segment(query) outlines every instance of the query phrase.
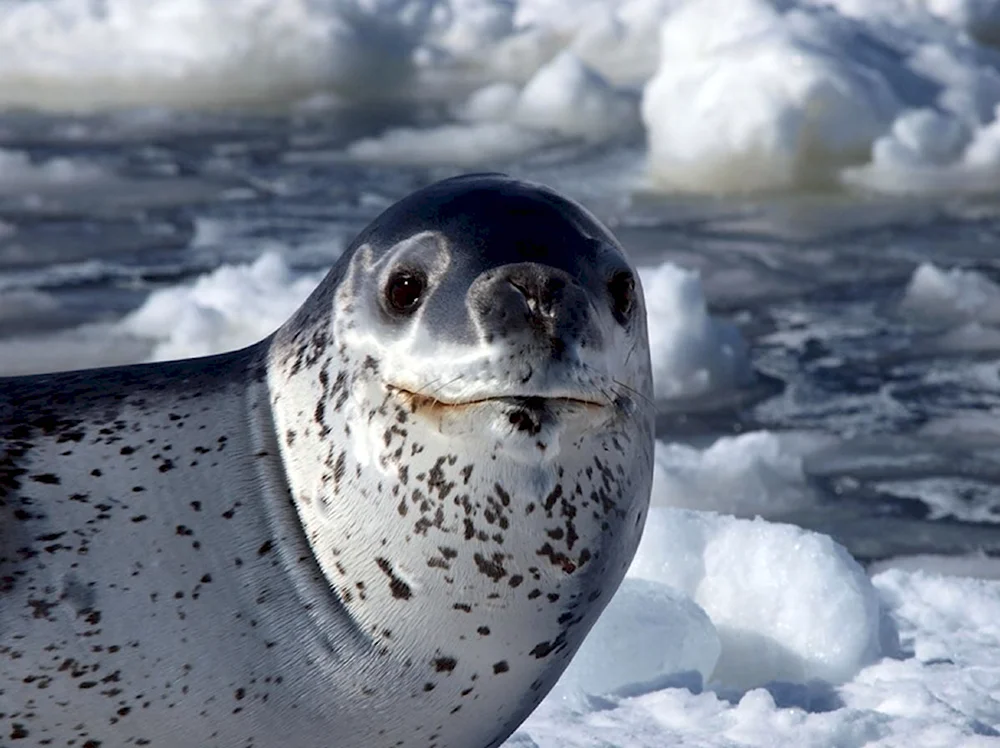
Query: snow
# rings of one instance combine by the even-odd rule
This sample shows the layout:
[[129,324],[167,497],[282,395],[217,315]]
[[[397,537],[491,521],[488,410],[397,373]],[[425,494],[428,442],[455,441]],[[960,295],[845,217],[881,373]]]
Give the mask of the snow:
[[252,264],[223,266],[197,280],[194,285],[171,287],[154,291],[141,307],[119,322],[118,334],[151,340],[156,343],[150,360],[165,360],[203,355],[245,347],[269,335],[289,318],[318,283],[323,275],[305,275],[294,278],[281,256],[274,251],[262,255]]
[[682,398],[735,389],[752,381],[754,376],[749,360],[748,347],[735,325],[710,316],[698,273],[667,262],[655,268],[641,268],[640,273],[647,310],[655,395],[663,399]]
[[831,437],[805,432],[776,433],[767,431],[755,431],[735,436],[723,436],[703,448],[681,443],[656,442],[654,473],[656,489],[652,497],[653,505],[723,512],[747,519],[756,516],[774,518],[784,512],[815,504],[817,500],[807,482],[803,458],[834,441]]
[[513,116],[514,122],[528,128],[551,131],[571,138],[575,137],[594,142],[605,141],[618,134],[626,133],[638,126],[638,97],[617,89],[598,73],[588,67],[570,52],[563,52],[545,66],[526,84],[517,101]]
[[473,168],[497,159],[501,160],[521,156],[547,143],[543,135],[531,132],[506,122],[482,122],[466,124],[449,124],[431,128],[393,128],[378,136],[362,139],[350,144],[346,150],[348,155],[358,160],[369,162],[414,165],[428,165],[445,164],[458,167]]
[[570,52],[563,52],[544,66],[520,89],[512,83],[492,83],[477,90],[455,107],[456,115],[467,122],[422,128],[392,128],[377,136],[356,141],[347,147],[347,155],[362,161],[419,165],[443,164],[472,167],[522,156],[561,137],[597,144],[638,129],[638,96],[616,88]]
[[[457,121],[385,133],[385,149],[367,141],[347,149],[353,158],[405,163],[464,165],[516,159],[536,148],[538,136],[602,143],[645,131],[647,170],[635,188],[690,192],[770,191],[822,186],[895,194],[993,192],[1000,188],[1000,4],[992,0],[654,0],[348,0],[332,3],[303,0],[107,0],[3,0],[0,4],[0,107],[97,110],[126,107],[205,107],[293,105],[302,100],[344,107],[375,100],[447,102]],[[446,146],[452,136],[459,140],[455,155]],[[485,142],[481,159],[470,156]],[[483,89],[495,97],[485,106]]]
[[784,189],[803,182],[822,180],[827,165],[861,159],[872,140],[889,124],[900,103],[885,79],[865,66],[859,47],[866,40],[861,30],[829,15],[798,10],[782,14],[765,0],[710,0],[688,4],[665,20],[661,27],[659,72],[646,84],[642,114],[648,131],[650,168],[653,181],[668,188],[691,190]]
[[[578,656],[591,668],[572,669],[506,745],[545,748],[697,746],[910,746],[914,748],[997,745],[1000,741],[1000,582],[890,569],[869,578],[843,549],[826,537],[788,526],[671,509],[655,509],[622,592],[608,606],[609,626],[596,625]],[[656,581],[686,592],[706,612],[708,621],[685,608],[685,598],[675,599],[674,627],[690,648],[703,641],[703,662],[709,662],[719,646],[711,635],[713,627],[721,642],[717,666],[704,687],[689,675],[697,652],[676,652],[675,642],[656,638],[669,624],[649,615],[635,580]],[[619,655],[634,668],[635,684],[623,685],[624,665],[608,666],[606,682],[597,683],[592,662],[611,662],[625,637],[637,643],[631,654]],[[659,605],[670,600],[657,585],[646,594]],[[590,700],[578,696],[584,684],[592,690]],[[661,670],[658,680],[647,677],[654,668]]]
[[973,322],[1000,324],[1000,287],[980,272],[958,268],[942,269],[931,263],[922,263],[913,273],[899,304],[900,311],[915,322],[938,326],[953,326]]

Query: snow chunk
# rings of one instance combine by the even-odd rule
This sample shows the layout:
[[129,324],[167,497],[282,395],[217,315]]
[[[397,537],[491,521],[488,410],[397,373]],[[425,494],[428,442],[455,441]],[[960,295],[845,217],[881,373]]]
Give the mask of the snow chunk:
[[749,384],[754,376],[750,363],[747,344],[735,325],[712,318],[709,314],[699,274],[666,262],[657,268],[640,270],[647,310],[650,347],[655,391],[657,398],[675,398],[692,397]]
[[803,456],[831,443],[831,439],[818,434],[757,431],[730,437],[722,437],[704,450],[682,444],[656,442],[652,500],[653,506],[665,506],[722,512],[741,517],[765,516],[770,517],[814,503],[816,499],[806,480],[803,465]]
[[119,322],[119,332],[157,341],[150,360],[163,360],[208,355],[249,345],[269,335],[291,316],[321,280],[323,274],[311,274],[295,278],[278,252],[267,252],[250,265],[225,265],[199,279],[191,286],[177,286],[154,291],[142,306]]
[[785,189],[798,184],[832,180],[831,166],[862,160],[874,139],[884,132],[901,105],[871,49],[875,42],[863,25],[831,12],[795,7],[783,13],[764,0],[707,0],[687,4],[662,22],[659,70],[645,87],[641,113],[648,132],[650,173],[654,182],[666,188],[695,191]]
[[951,114],[929,109],[907,111],[895,121],[889,133],[877,139],[873,146],[871,162],[863,166],[845,169],[842,178],[846,184],[884,192],[898,194],[976,192],[993,192],[1000,188],[1000,107],[993,121],[981,127],[976,127]]
[[656,507],[650,511],[644,535],[628,576],[660,582],[688,594],[706,611],[718,631],[722,650],[711,681],[730,688],[747,689],[774,681],[805,683],[818,680],[836,684],[848,680],[880,654],[880,606],[872,584],[857,562],[831,538],[792,526]]
[[549,140],[544,135],[528,131],[506,122],[485,122],[472,124],[455,124],[423,129],[411,128],[392,129],[377,137],[363,139],[349,145],[346,150],[350,157],[363,161],[412,165],[435,165],[446,164],[463,167],[473,167],[522,156],[544,145]]
[[522,90],[512,121],[527,128],[552,131],[564,136],[599,142],[634,129],[638,126],[638,97],[616,89],[597,73],[586,66],[572,52],[563,52],[539,71]]
[[971,322],[1000,324],[1000,287],[980,272],[956,268],[944,270],[930,263],[923,263],[914,272],[899,305],[900,312],[916,321],[937,326],[955,326]]
[[641,579],[625,579],[557,685],[560,695],[571,696],[575,689],[594,694],[617,692],[626,694],[639,689],[663,687],[670,676],[681,680],[688,674],[697,673],[701,684],[706,682],[714,669],[720,653],[719,637],[705,612],[688,597],[659,583]]

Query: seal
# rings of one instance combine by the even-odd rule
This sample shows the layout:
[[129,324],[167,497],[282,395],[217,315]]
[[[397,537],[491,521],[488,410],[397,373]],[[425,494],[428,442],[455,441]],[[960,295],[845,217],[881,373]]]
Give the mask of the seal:
[[636,274],[610,232],[578,205],[545,188],[498,175],[469,175],[434,184],[396,203],[362,232],[298,312],[272,336],[248,349],[207,358],[0,380],[0,743],[6,745],[145,746],[234,746],[482,748],[501,744],[549,691],[622,579],[640,537],[651,489],[653,450],[652,392],[644,304]]

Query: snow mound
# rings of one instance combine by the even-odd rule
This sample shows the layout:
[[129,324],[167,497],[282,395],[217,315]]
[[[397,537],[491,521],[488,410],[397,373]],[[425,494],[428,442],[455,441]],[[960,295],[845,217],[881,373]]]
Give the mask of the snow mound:
[[629,576],[659,582],[687,594],[704,609],[718,632],[722,650],[711,681],[724,686],[745,690],[774,681],[806,684],[816,680],[834,684],[848,680],[881,653],[880,603],[868,577],[854,559],[829,537],[791,526],[681,510],[653,509]]
[[654,269],[642,268],[640,272],[647,309],[649,337],[655,392],[657,398],[679,398],[699,396],[718,391],[737,388],[753,381],[754,375],[750,364],[747,344],[735,325],[710,317],[699,275],[668,262]]
[[211,273],[201,277],[192,285],[176,286],[153,291],[143,305],[118,323],[118,333],[157,341],[150,360],[164,360],[208,355],[249,345],[269,335],[289,318],[317,285],[323,274],[294,276],[279,253],[267,252],[250,265],[224,265]]

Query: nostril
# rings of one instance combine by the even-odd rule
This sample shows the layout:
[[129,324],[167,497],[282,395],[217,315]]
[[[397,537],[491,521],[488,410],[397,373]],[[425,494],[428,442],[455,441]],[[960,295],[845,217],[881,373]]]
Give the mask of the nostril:
[[563,292],[566,286],[566,282],[560,278],[552,277],[547,280],[543,287],[541,302],[542,308],[550,313],[557,303]]
[[545,284],[545,293],[549,296],[557,296],[566,286],[566,282],[564,279],[557,277],[550,277]]
[[521,295],[528,308],[529,312],[533,315],[538,313],[539,302],[538,295],[528,284],[518,280],[508,279],[508,283]]
[[529,299],[532,295],[528,289],[525,284],[513,279],[507,279],[507,282],[521,294],[525,299]]

